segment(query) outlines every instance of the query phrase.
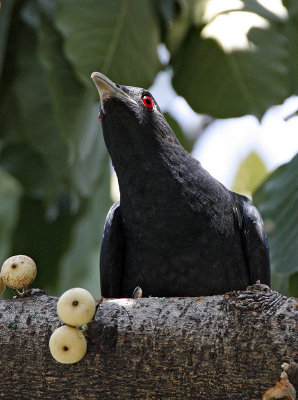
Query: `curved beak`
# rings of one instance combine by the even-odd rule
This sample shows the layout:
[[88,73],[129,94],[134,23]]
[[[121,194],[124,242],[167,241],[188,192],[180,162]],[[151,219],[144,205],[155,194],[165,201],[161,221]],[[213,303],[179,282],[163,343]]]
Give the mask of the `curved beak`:
[[123,91],[119,85],[117,85],[108,78],[103,74],[98,72],[94,72],[90,75],[95,84],[98,90],[100,98],[101,108],[103,111],[104,109],[104,102],[107,98],[116,97],[123,98],[123,97],[127,99],[132,100],[130,96],[125,92]]

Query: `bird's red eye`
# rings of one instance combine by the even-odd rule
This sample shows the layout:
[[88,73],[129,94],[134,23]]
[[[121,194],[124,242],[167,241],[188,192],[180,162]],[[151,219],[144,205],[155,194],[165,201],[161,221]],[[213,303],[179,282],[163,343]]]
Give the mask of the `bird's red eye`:
[[144,105],[150,110],[152,110],[154,105],[154,103],[153,99],[149,96],[144,96],[142,99]]

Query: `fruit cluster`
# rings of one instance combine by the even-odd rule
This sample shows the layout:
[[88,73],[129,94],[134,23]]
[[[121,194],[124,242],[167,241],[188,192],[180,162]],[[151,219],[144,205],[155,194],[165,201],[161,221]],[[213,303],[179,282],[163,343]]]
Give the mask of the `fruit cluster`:
[[[57,304],[57,313],[64,325],[56,329],[52,334],[49,341],[49,346],[51,354],[56,361],[67,364],[77,362],[82,359],[86,352],[87,348],[87,344],[85,336],[87,329],[87,324],[93,319],[96,310],[96,306],[94,298],[87,290],[80,288],[72,288],[64,293],[60,298]],[[18,297],[23,297],[28,287],[34,280],[36,276],[37,270],[35,262],[29,257],[25,255],[18,255],[8,258],[2,265],[0,277],[0,296],[4,291],[6,286],[10,287]]]
[[95,313],[96,307],[94,298],[87,290],[80,288],[72,288],[65,292],[60,298],[57,304],[57,313],[62,322],[66,324],[56,329],[52,334],[50,338],[49,345],[51,354],[56,361],[67,364],[77,362],[83,358],[87,349],[87,344],[85,336],[86,326],[93,318]]

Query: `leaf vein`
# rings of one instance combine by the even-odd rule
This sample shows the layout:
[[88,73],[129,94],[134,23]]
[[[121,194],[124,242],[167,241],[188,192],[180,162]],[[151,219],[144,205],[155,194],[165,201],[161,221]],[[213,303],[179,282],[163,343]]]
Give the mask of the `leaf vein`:
[[127,14],[128,7],[131,1],[129,0],[124,0],[122,3],[122,8],[121,6],[120,11],[115,25],[114,34],[113,32],[112,38],[105,60],[103,67],[103,73],[106,74],[108,73],[112,60],[114,56],[119,39],[124,24],[125,18]]

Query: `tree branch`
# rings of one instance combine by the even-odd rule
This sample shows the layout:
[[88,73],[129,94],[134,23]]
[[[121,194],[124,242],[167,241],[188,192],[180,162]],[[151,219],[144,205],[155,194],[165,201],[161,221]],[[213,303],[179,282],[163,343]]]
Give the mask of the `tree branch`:
[[[61,323],[57,316],[56,308],[57,298],[51,297],[38,290],[32,290],[32,296],[18,299],[1,300],[0,305],[0,357],[1,379],[0,398],[11,399],[143,399],[260,399],[264,393],[278,381],[282,370],[281,365],[294,359],[297,348],[297,336],[295,332],[295,316],[297,304],[294,298],[287,298],[263,285],[255,285],[242,292],[198,298],[166,298],[114,299],[104,300],[90,325],[87,336],[88,346],[87,354],[79,363],[68,365],[59,364],[51,356],[48,346],[50,335]],[[290,380],[297,380],[297,369],[293,368]]]

